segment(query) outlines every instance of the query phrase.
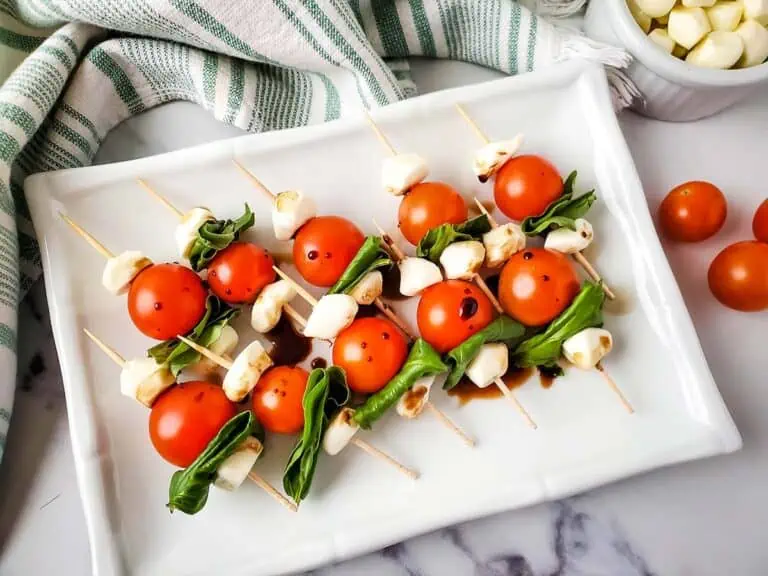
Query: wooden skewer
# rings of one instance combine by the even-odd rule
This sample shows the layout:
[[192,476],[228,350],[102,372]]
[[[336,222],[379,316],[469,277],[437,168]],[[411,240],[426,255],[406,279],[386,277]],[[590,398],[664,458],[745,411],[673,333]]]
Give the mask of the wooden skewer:
[[[446,415],[438,408],[428,401],[427,404],[434,413],[440,415],[439,419],[447,428],[456,433],[467,443],[471,442],[470,446],[474,446],[474,441],[462,430]],[[301,296],[302,289],[295,280],[275,267],[275,269],[282,278],[293,285],[294,287]],[[305,298],[306,301],[313,306],[315,306],[317,301],[313,304],[312,300]],[[306,320],[302,319],[300,320],[306,324]]]
[[500,303],[496,297],[490,289],[484,280],[479,274],[474,274],[474,280],[477,285],[481,290],[488,298],[496,310],[499,314],[503,314],[504,311]]
[[306,327],[306,319],[296,310],[289,304],[284,304],[283,309],[287,316],[293,320],[303,328]]
[[235,159],[232,160],[235,165],[254,185],[258,189],[267,196],[269,197],[270,201],[274,202],[276,195],[264,184],[249,170],[238,161]]
[[273,266],[274,271],[284,280],[290,284],[303,299],[313,307],[318,306],[318,300],[311,295],[308,291],[291,277],[285,273],[277,266]]
[[402,261],[406,256],[405,254],[394,241],[391,237],[378,223],[374,218],[373,221],[374,227],[375,227],[390,250],[397,260],[397,262]]
[[115,350],[109,346],[87,329],[84,328],[83,331],[105,354],[119,366],[122,368],[125,366],[126,360]]
[[397,151],[386,136],[381,129],[372,118],[366,110],[365,116],[368,123],[371,127],[376,135],[377,138],[388,151],[392,157],[397,155]]
[[449,417],[432,402],[428,401],[425,405],[445,427],[450,429],[463,440],[466,445],[473,448],[477,442],[463,430]]
[[59,211],[59,216],[83,238],[98,252],[106,259],[110,259],[114,257],[114,254],[83,228],[66,215]]
[[182,335],[178,335],[177,338],[195,351],[199,353],[221,367],[227,370],[231,370],[233,364],[232,360],[229,359],[217,354]]
[[458,112],[464,119],[473,130],[481,141],[482,141],[487,145],[490,141],[478,125],[469,115],[461,104],[457,103],[456,102],[455,106]]
[[506,384],[501,378],[497,378],[493,381],[506,398],[512,402],[531,428],[536,430],[538,426],[510,388]]
[[137,183],[146,191],[167,208],[176,215],[179,220],[183,219],[184,213],[177,208],[166,198],[150,186],[142,179],[137,179]]
[[614,380],[607,372],[602,364],[599,361],[595,368],[601,374],[606,382],[618,397],[621,403],[629,414],[634,413],[634,409]]
[[409,340],[414,340],[415,338],[403,321],[392,309],[388,304],[384,302],[381,298],[377,297],[374,301],[376,308],[398,327]]
[[486,216],[492,228],[498,228],[499,224],[495,220],[485,207],[477,198],[478,197],[473,196],[474,201],[478,207],[482,214]]
[[351,441],[352,444],[364,451],[368,454],[385,462],[392,466],[405,475],[414,480],[419,479],[419,472],[405,466],[384,452],[363,440],[359,438],[355,437]]
[[597,282],[600,282],[604,292],[609,299],[613,300],[616,298],[615,294],[611,289],[602,279],[600,275],[584,255],[580,252],[576,252],[572,254],[573,259],[584,269],[591,278]]

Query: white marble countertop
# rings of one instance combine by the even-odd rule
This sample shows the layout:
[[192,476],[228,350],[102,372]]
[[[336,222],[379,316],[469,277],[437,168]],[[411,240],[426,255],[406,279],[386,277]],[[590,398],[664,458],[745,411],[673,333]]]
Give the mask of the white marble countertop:
[[[721,186],[729,199],[729,215],[725,228],[715,239],[694,246],[664,245],[694,321],[713,374],[744,439],[744,450],[732,455],[681,465],[625,480],[567,500],[498,515],[419,537],[376,553],[317,571],[335,575],[370,574],[521,576],[762,575],[768,573],[768,549],[764,519],[768,514],[768,410],[766,341],[749,340],[740,334],[768,334],[768,313],[744,314],[729,311],[716,303],[706,287],[708,261],[727,243],[751,237],[751,217],[760,200],[768,195],[762,171],[768,158],[768,87],[752,99],[716,117],[687,125],[654,122],[626,112],[620,119],[653,212],[669,188],[688,179],[707,179]],[[76,482],[61,381],[42,286],[38,283],[23,305],[19,351],[19,384],[5,458],[0,469],[0,573],[4,576],[51,574],[84,575],[90,573],[88,545]],[[165,106],[125,122],[109,135],[96,158],[98,163],[132,159],[241,134],[239,130],[219,123],[193,104],[179,103]],[[413,76],[422,92],[494,78],[498,73],[458,62],[415,62]]]

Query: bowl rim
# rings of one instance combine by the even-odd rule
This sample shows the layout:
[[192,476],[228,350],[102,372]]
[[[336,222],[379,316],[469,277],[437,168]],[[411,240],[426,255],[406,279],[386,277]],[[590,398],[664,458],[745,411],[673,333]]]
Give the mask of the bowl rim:
[[642,31],[633,18],[626,0],[612,0],[604,4],[612,12],[612,18],[621,29],[615,31],[618,37],[622,38],[630,52],[645,66],[673,81],[686,85],[718,87],[731,87],[753,84],[768,80],[768,62],[750,68],[719,70],[692,66],[658,48]]

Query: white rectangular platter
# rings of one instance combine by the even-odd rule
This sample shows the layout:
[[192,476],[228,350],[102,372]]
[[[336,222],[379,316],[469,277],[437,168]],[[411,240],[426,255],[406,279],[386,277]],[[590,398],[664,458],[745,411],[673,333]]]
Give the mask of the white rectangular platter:
[[[353,449],[320,461],[311,495],[293,515],[251,484],[232,494],[214,490],[206,508],[196,516],[170,515],[165,507],[171,467],[154,452],[147,435],[147,410],[119,394],[118,369],[81,334],[86,326],[127,356],[141,355],[151,343],[130,324],[124,297],[111,297],[99,286],[103,260],[59,219],[58,211],[67,213],[113,250],[140,249],[156,261],[175,260],[172,215],[136,185],[136,177],[144,178],[181,208],[204,204],[222,218],[239,215],[246,200],[256,210],[256,227],[245,236],[281,253],[289,248],[272,240],[268,203],[232,165],[235,156],[274,189],[301,188],[314,197],[322,213],[346,216],[371,233],[373,216],[390,231],[395,231],[398,200],[379,189],[382,149],[362,117],[306,128],[238,138],[131,162],[37,175],[27,180],[26,189],[41,247],[52,322],[64,380],[78,477],[97,574],[270,574],[301,570],[368,551],[453,523],[562,496],[665,465],[739,449],[742,442],[713,381],[686,308],[656,236],[641,186],[613,113],[603,70],[574,62],[542,72],[426,95],[376,111],[374,117],[398,149],[421,153],[430,163],[432,179],[450,182],[467,197],[491,198],[492,184],[479,184],[470,171],[470,157],[479,142],[453,107],[460,101],[493,138],[525,134],[524,150],[550,158],[563,174],[578,169],[578,191],[596,186],[599,198],[590,215],[597,239],[588,256],[627,300],[629,312],[605,316],[618,345],[605,364],[637,410],[628,416],[596,372],[570,371],[550,389],[541,388],[535,375],[517,393],[540,427],[531,431],[505,401],[474,401],[461,408],[439,390],[432,399],[479,441],[475,449],[466,448],[427,414],[413,422],[390,414],[364,436],[422,474],[413,482]],[[293,438],[272,437],[258,471],[278,487]],[[415,301],[395,303],[413,325]],[[240,318],[241,342],[257,336]]]

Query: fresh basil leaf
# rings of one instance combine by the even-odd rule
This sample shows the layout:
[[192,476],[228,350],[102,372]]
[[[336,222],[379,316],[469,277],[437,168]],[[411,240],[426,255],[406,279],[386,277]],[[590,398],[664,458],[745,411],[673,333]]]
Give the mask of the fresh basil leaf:
[[543,236],[553,229],[565,227],[575,231],[575,220],[584,216],[596,199],[596,192],[592,190],[576,198],[573,198],[573,190],[577,173],[573,170],[565,181],[563,194],[549,205],[542,215],[534,217],[529,217],[523,220],[521,227],[526,236]]
[[204,223],[198,230],[196,239],[190,250],[189,257],[190,264],[193,270],[199,271],[205,268],[216,255],[220,251],[226,248],[240,237],[241,233],[254,225],[255,220],[254,215],[246,202],[244,213],[237,220],[211,220]]
[[437,264],[442,253],[450,244],[458,241],[479,240],[483,235],[492,229],[487,215],[481,215],[458,224],[444,224],[428,231],[422,238],[417,247],[417,256],[426,258]]
[[367,429],[389,409],[396,404],[400,397],[420,378],[445,372],[449,369],[442,361],[438,353],[424,340],[419,337],[413,345],[405,362],[398,374],[381,390],[367,399],[363,405],[356,409],[353,419],[361,427]]
[[169,501],[167,505],[171,512],[178,510],[191,515],[200,511],[206,504],[211,483],[216,479],[217,469],[245,440],[248,436],[257,434],[261,427],[251,411],[247,411],[236,415],[226,423],[192,464],[185,469],[174,472],[171,478],[169,489]]
[[[209,295],[206,301],[206,310],[204,315],[198,323],[185,337],[207,348],[211,346],[219,337],[223,328],[238,314],[238,310],[229,306],[213,295]],[[148,350],[147,354],[159,364],[166,363],[175,377],[186,367],[197,362],[201,359],[201,355],[176,338],[172,338],[154,346]]]
[[377,236],[368,236],[337,282],[329,289],[328,294],[346,293],[347,294],[359,283],[366,274],[380,268],[387,267],[391,267],[393,263],[389,255],[382,247],[381,242],[381,238]]
[[522,338],[525,332],[525,327],[505,314],[497,318],[482,330],[476,333],[446,354],[445,362],[451,370],[442,388],[449,390],[459,383],[467,368],[477,355],[484,344],[498,342],[502,342],[511,348]]
[[601,284],[585,281],[579,293],[569,307],[560,314],[544,331],[534,335],[520,343],[512,354],[512,362],[519,367],[538,366],[544,366],[550,369],[556,370],[557,362],[561,355],[562,342],[586,328],[602,326],[602,311],[605,295]]
[[302,403],[304,415],[304,428],[291,453],[283,475],[283,486],[286,492],[297,504],[306,497],[311,487],[324,434],[331,416],[349,401],[349,390],[347,386],[344,371],[338,367],[332,366],[324,369],[319,368],[312,371],[309,376]]

